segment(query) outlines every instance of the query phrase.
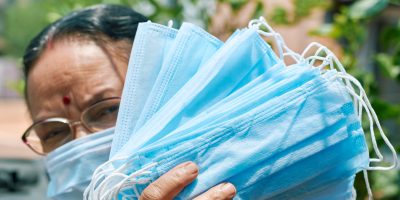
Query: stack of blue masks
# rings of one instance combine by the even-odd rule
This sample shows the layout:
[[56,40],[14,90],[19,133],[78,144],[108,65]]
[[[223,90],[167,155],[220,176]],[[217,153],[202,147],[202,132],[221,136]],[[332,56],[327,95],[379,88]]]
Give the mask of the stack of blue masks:
[[[191,199],[222,182],[232,182],[237,190],[236,199],[355,199],[353,184],[356,172],[367,170],[388,170],[396,167],[397,157],[393,147],[387,139],[361,86],[355,79],[346,73],[338,60],[327,48],[313,43],[300,55],[287,48],[282,38],[262,19],[251,22],[248,28],[237,31],[224,43],[192,24],[184,23],[179,30],[149,22],[140,24],[133,47],[109,160],[95,171],[90,184],[85,190],[84,199],[137,199],[145,187],[178,164],[187,161],[194,161],[200,169],[198,178],[178,195],[177,199]],[[393,155],[392,165],[385,167],[371,166],[371,163],[382,162],[383,157],[376,145],[374,130],[374,122]],[[364,109],[370,122],[374,151],[378,157],[370,160],[361,121]],[[262,35],[272,38],[277,44],[279,51],[278,57],[264,40]],[[285,56],[293,57],[296,63],[287,67],[284,61]],[[313,56],[304,57],[312,46],[320,47]],[[261,31],[259,26],[265,26],[270,32]]]

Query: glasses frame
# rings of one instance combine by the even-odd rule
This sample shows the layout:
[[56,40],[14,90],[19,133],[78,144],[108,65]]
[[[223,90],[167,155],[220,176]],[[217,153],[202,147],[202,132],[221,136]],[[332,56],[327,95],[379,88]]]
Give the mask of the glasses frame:
[[100,103],[105,101],[117,99],[121,100],[121,97],[109,97],[111,98],[106,98],[98,101],[92,104],[83,110],[83,111],[80,115],[80,119],[76,121],[72,121],[67,119],[67,118],[58,117],[54,117],[45,119],[35,122],[26,129],[26,130],[21,137],[21,139],[31,150],[40,155],[46,155],[48,154],[44,152],[40,152],[33,147],[29,142],[27,138],[30,134],[32,129],[37,125],[41,123],[48,122],[60,122],[64,123],[68,125],[71,131],[73,138],[75,138],[75,133],[74,128],[76,125],[80,125],[84,126],[90,133],[92,133],[96,131],[94,130],[87,125],[83,119],[85,113],[89,110],[94,106]]

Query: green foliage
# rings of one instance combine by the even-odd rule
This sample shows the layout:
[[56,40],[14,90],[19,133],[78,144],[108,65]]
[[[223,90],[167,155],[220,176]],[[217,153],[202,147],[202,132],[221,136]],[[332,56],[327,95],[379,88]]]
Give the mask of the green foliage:
[[361,19],[374,16],[379,13],[384,9],[385,9],[387,5],[389,2],[389,0],[360,0],[362,1],[358,1],[351,6],[350,14],[349,16],[356,19]]
[[375,191],[378,191],[376,195],[378,200],[379,199],[396,199],[399,197],[400,191],[400,174],[399,170],[391,170],[393,171],[388,171],[376,173],[373,173],[371,177],[374,181],[373,188],[371,188]]
[[297,23],[306,17],[308,17],[314,9],[319,8],[323,8],[323,9],[327,8],[331,5],[331,1],[311,0],[293,0],[294,7],[295,7],[294,11],[294,15],[293,17],[289,19],[288,14],[286,9],[282,7],[275,7],[272,12],[270,19],[274,24],[278,24],[287,25],[295,24]]
[[42,29],[48,23],[47,16],[47,12],[42,12],[42,8],[46,7],[48,5],[42,2],[38,2],[34,4],[23,4],[15,3],[19,6],[12,6],[6,9],[4,14],[4,30],[6,30],[4,34],[5,46],[5,52],[9,55],[13,55],[21,58],[24,49],[32,37]]
[[387,77],[387,78],[395,80],[400,81],[400,42],[399,38],[400,32],[400,21],[399,19],[396,26],[387,27],[383,30],[380,38],[380,42],[383,52],[376,55],[376,60],[378,65],[382,71]]
[[85,7],[99,1],[78,1],[66,0],[62,1],[52,0],[36,0],[34,1],[15,1],[12,5],[7,7],[3,16],[5,32],[3,36],[6,42],[5,49],[6,54],[11,56],[18,57],[22,56],[25,48],[31,39],[48,24],[56,20],[62,16],[77,8]]
[[[182,1],[172,0],[167,1],[153,0],[144,1],[140,0],[61,0],[18,0],[6,8],[6,12],[1,16],[4,20],[4,24],[5,34],[0,36],[6,42],[5,49],[0,50],[10,56],[21,57],[26,46],[33,37],[48,24],[52,22],[74,10],[101,3],[114,4],[121,4],[132,8],[138,10],[145,15],[151,20],[160,23],[166,24],[168,20],[172,19],[178,27],[183,20],[190,20],[194,22],[198,21],[197,25],[204,26],[209,19],[210,13],[209,3],[215,1],[211,0],[186,0]],[[237,1],[237,6],[241,1]]]
[[307,16],[311,13],[312,9],[316,8],[317,7],[321,7],[325,8],[329,6],[330,5],[330,1],[318,0],[294,0],[295,12],[295,19],[302,18]]
[[272,14],[271,19],[275,24],[288,24],[289,22],[287,15],[288,15],[286,9],[285,9],[281,7],[278,7],[274,9]]
[[238,10],[248,3],[248,1],[246,0],[219,0],[219,2],[227,3],[231,4],[230,5],[233,9],[233,10],[237,11]]

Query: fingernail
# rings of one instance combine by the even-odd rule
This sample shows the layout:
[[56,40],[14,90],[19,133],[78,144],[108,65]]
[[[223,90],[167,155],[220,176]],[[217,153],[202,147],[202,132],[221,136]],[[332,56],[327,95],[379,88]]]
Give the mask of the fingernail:
[[198,172],[198,168],[196,164],[192,162],[189,162],[185,163],[182,167],[182,168],[186,174],[197,174]]
[[220,189],[221,191],[229,196],[229,198],[233,198],[234,197],[236,193],[236,189],[233,184],[229,183],[223,183],[220,187]]

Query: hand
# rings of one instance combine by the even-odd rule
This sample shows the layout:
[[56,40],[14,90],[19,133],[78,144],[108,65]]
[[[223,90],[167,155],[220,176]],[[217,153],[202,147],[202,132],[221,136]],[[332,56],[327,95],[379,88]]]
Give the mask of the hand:
[[[188,185],[197,177],[199,171],[197,165],[192,162],[186,162],[177,166],[168,172],[163,175],[147,187],[143,192],[139,200],[160,200],[173,199],[177,195]],[[206,192],[198,196],[193,200],[222,200],[231,199],[235,196],[236,192],[235,188],[232,184],[228,183],[222,183],[210,189]]]

